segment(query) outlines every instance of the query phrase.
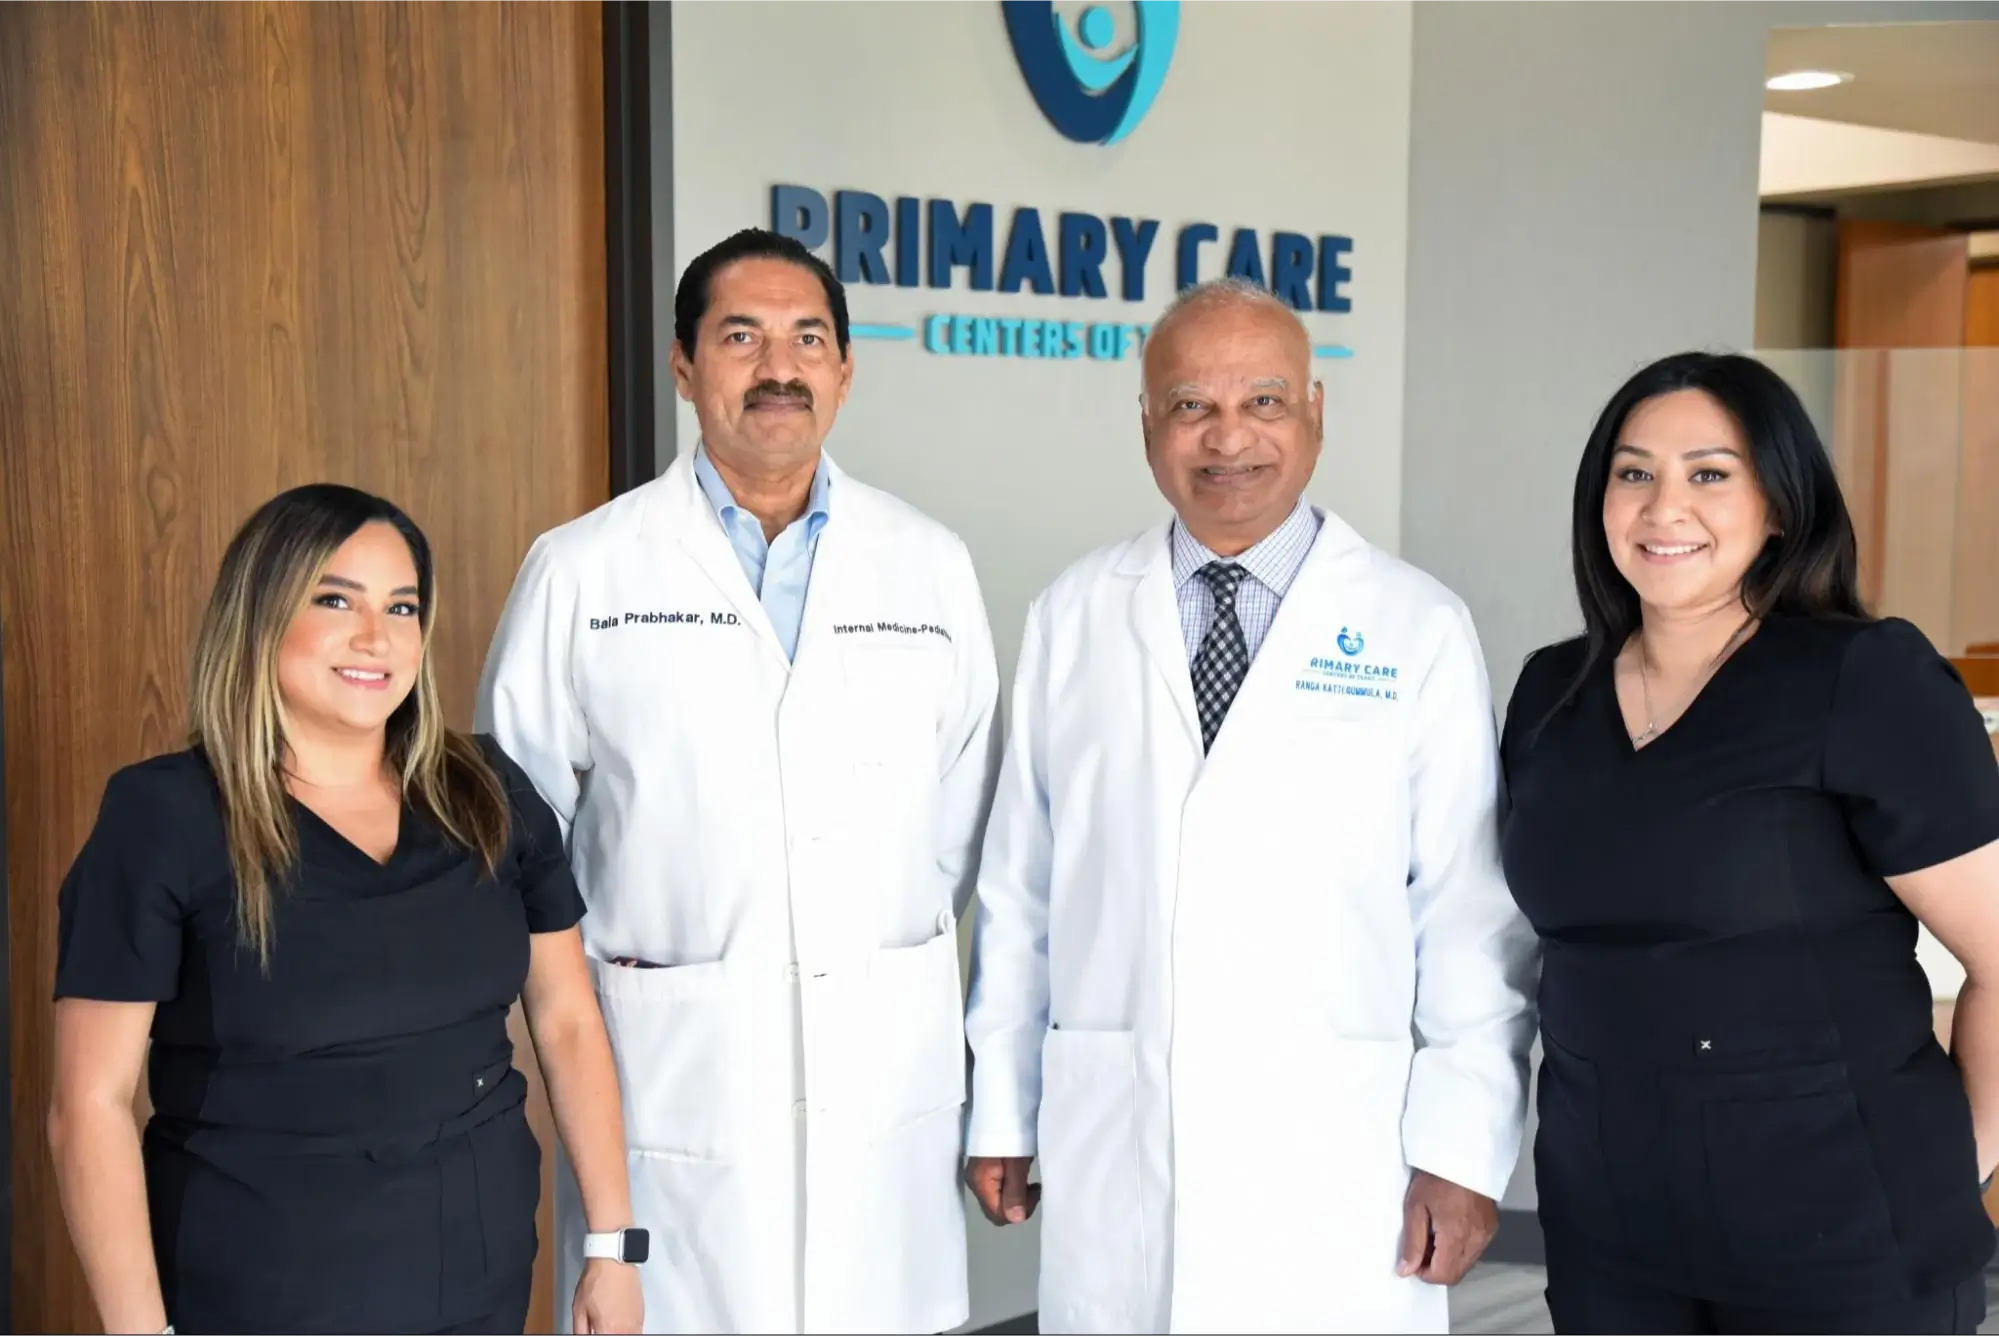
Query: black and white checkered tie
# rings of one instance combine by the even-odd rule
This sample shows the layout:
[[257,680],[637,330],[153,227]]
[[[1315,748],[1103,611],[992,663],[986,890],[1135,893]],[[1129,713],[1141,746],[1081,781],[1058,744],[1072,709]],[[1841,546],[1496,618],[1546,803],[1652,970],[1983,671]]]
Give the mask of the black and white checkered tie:
[[1206,583],[1214,596],[1214,615],[1191,667],[1192,682],[1203,738],[1204,752],[1210,749],[1251,664],[1246,639],[1235,606],[1236,593],[1247,572],[1235,562],[1212,561],[1196,573]]

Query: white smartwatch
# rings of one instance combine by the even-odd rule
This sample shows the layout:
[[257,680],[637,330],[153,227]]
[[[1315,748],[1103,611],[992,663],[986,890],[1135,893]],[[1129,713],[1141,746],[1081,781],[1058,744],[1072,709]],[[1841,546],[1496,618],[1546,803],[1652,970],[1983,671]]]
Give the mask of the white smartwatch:
[[649,1256],[649,1234],[645,1228],[629,1227],[617,1231],[585,1234],[584,1255],[586,1259],[608,1259],[631,1265],[643,1264]]

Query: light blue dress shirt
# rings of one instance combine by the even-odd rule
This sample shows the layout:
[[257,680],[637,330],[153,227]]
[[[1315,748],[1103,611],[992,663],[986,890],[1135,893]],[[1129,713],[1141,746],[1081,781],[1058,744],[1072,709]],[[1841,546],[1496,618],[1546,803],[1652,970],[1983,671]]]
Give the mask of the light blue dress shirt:
[[769,617],[787,659],[794,659],[818,538],[828,518],[830,478],[823,456],[810,486],[805,514],[779,533],[774,542],[766,542],[760,520],[737,502],[709,459],[704,444],[697,446],[693,466],[698,483],[722,523],[749,583]]
[[1280,603],[1302,567],[1321,529],[1322,517],[1302,498],[1284,522],[1265,538],[1235,558],[1223,559],[1199,543],[1176,518],[1172,525],[1171,560],[1183,633],[1190,666],[1212,621],[1215,607],[1213,592],[1205,581],[1194,577],[1202,567],[1216,560],[1233,560],[1248,573],[1236,592],[1236,609],[1250,658],[1254,659],[1276,615]]

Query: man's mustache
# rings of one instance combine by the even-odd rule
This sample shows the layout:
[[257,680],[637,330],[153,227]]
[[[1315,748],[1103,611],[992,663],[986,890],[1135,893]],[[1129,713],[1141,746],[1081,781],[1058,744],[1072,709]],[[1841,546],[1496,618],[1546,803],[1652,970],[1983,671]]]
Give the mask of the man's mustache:
[[801,381],[780,383],[773,380],[758,383],[747,392],[744,399],[745,409],[767,402],[797,402],[809,408],[812,404],[812,394],[808,385]]

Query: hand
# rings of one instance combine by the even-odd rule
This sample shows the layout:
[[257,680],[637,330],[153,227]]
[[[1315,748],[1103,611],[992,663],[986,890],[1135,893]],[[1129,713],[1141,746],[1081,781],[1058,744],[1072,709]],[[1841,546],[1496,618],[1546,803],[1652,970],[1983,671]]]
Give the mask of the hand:
[[973,1157],[968,1160],[965,1176],[966,1183],[977,1199],[989,1221],[998,1226],[1023,1222],[1034,1214],[1041,1195],[1041,1186],[1026,1181],[1032,1156],[1016,1157]]
[[1497,1204],[1490,1198],[1420,1170],[1414,1172],[1405,1197],[1405,1226],[1397,1275],[1414,1276],[1433,1284],[1450,1285],[1459,1281],[1480,1257],[1497,1230]]
[[583,1274],[578,1284],[572,1308],[572,1330],[580,1336],[599,1333],[638,1333],[643,1331],[644,1309],[641,1281],[637,1267],[605,1258],[591,1258],[585,1262]]

